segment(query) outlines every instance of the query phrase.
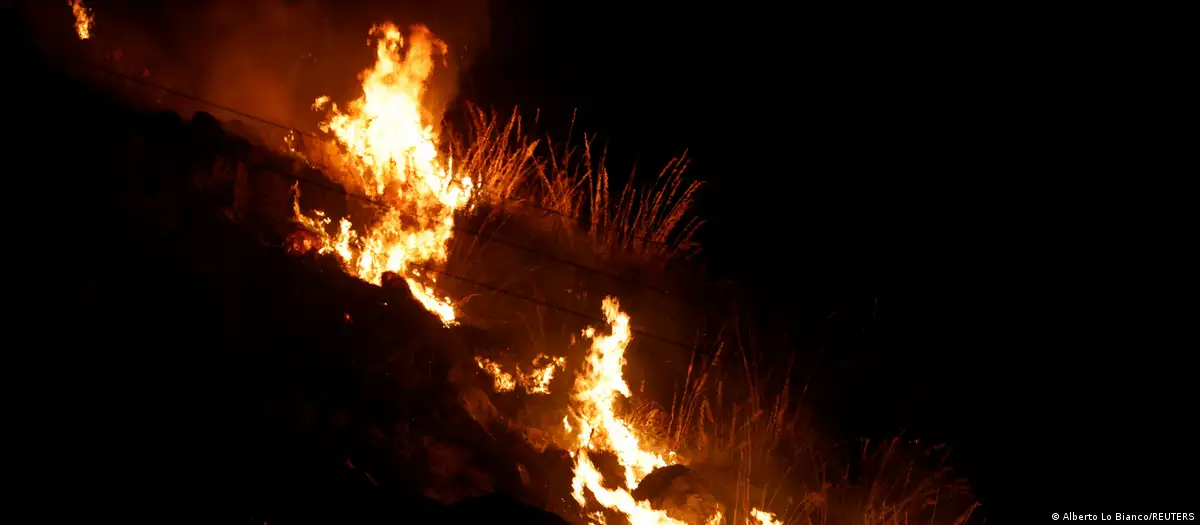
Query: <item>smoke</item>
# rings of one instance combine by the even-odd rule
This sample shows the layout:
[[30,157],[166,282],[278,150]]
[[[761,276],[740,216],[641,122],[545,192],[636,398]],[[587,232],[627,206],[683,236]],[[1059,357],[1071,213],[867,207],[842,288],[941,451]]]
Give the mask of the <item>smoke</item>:
[[[315,97],[329,94],[338,103],[357,97],[358,74],[374,61],[373,49],[367,46],[369,27],[389,20],[402,27],[423,23],[450,47],[447,65],[434,73],[425,104],[438,115],[457,96],[458,76],[489,42],[488,0],[394,1],[352,2],[332,0],[209,0],[201,2],[164,2],[157,6],[134,0],[84,0],[96,12],[95,36],[84,44],[94,54],[111,60],[114,50],[127,71],[146,72],[149,81],[276,122],[306,130],[314,130],[321,116],[310,108]],[[42,2],[38,25],[70,27],[72,20],[65,2],[55,11],[56,2]],[[51,28],[56,37],[63,29]]]

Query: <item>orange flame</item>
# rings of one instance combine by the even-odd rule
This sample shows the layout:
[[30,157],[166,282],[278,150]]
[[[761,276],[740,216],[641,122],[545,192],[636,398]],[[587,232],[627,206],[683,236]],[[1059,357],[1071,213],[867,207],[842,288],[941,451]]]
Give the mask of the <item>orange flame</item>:
[[71,7],[75,22],[74,26],[78,37],[82,40],[86,40],[90,38],[91,27],[94,22],[94,18],[90,9],[84,6],[82,0],[69,0],[67,4]]
[[389,23],[371,28],[371,34],[377,37],[375,65],[361,74],[363,94],[342,110],[325,96],[317,98],[314,109],[329,107],[329,115],[320,128],[334,136],[341,153],[341,165],[351,178],[350,184],[384,206],[379,217],[360,234],[346,217],[340,220],[337,232],[331,235],[326,229],[333,221],[318,209],[309,218],[295,205],[296,220],[318,236],[320,253],[336,253],[349,273],[378,286],[385,272],[393,272],[405,277],[414,296],[448,325],[454,324],[456,315],[451,299],[435,294],[436,278],[419,270],[428,263],[441,264],[447,259],[447,245],[454,233],[455,212],[467,206],[474,188],[471,178],[453,173],[451,160],[439,158],[438,141],[431,124],[435,119],[422,108],[421,100],[434,67],[434,53],[446,54],[446,45],[423,26],[414,26],[406,42],[397,26]]
[[[580,505],[586,507],[586,493],[590,492],[600,506],[623,513],[630,525],[679,524],[683,522],[669,516],[665,511],[652,508],[648,501],[636,501],[630,492],[653,470],[681,460],[675,452],[655,453],[639,438],[637,430],[616,414],[615,403],[618,395],[628,398],[632,393],[623,378],[624,353],[632,337],[629,316],[620,310],[618,300],[607,296],[602,304],[605,319],[610,327],[609,335],[600,335],[590,326],[582,334],[593,341],[582,372],[577,376],[573,394],[574,405],[571,414],[563,419],[563,426],[576,440],[576,450],[571,454],[575,461],[572,495]],[[624,470],[626,488],[606,488],[603,483],[603,476],[588,456],[587,451],[606,451],[614,453]],[[773,514],[753,508],[749,515],[763,525],[781,525]],[[718,525],[724,519],[721,510],[705,519],[705,524]],[[592,513],[595,522],[604,523],[604,516]]]
[[527,392],[533,394],[550,394],[550,383],[553,379],[557,370],[565,369],[565,357],[552,357],[541,354],[533,360],[533,370],[525,373],[518,367],[518,376],[522,385]]
[[493,377],[494,385],[497,392],[508,392],[515,389],[516,383],[512,375],[503,371],[499,364],[482,357],[477,356],[475,359],[479,367]]
[[[434,67],[434,53],[445,54],[447,46],[422,26],[413,27],[407,43],[395,25],[388,23],[371,29],[376,39],[376,64],[361,74],[363,93],[343,110],[324,96],[315,100],[314,109],[330,108],[321,129],[334,137],[341,153],[340,162],[349,180],[346,185],[383,204],[384,210],[372,225],[359,229],[347,218],[341,218],[334,229],[333,219],[319,209],[306,216],[299,207],[299,188],[295,186],[294,219],[314,235],[302,244],[338,256],[347,272],[372,284],[380,284],[385,271],[404,276],[415,298],[449,325],[455,323],[455,309],[449,298],[436,296],[436,279],[421,270],[424,265],[445,263],[455,224],[455,212],[469,206],[475,188],[470,177],[453,172],[451,158],[442,159],[431,123],[436,120],[420,104]],[[629,397],[631,393],[623,378],[624,353],[632,337],[629,316],[620,310],[617,298],[606,297],[601,305],[611,332],[604,336],[591,327],[583,332],[592,344],[582,372],[575,378],[571,412],[563,418],[574,460],[572,490],[574,498],[585,507],[587,492],[601,505],[624,514],[632,525],[682,523],[644,501],[637,502],[630,493],[652,470],[680,461],[674,452],[655,453],[616,411],[617,396]],[[532,372],[511,374],[492,361],[477,356],[476,363],[494,379],[497,392],[514,391],[519,384],[529,393],[547,393],[556,369],[565,368],[565,359],[542,356],[535,359]],[[587,452],[612,451],[624,471],[624,488],[605,488],[602,477]],[[754,508],[751,516],[764,524],[776,524],[774,516]],[[723,520],[720,511],[704,521],[714,524]],[[603,523],[603,515],[593,514],[593,519]]]
[[[585,329],[583,335],[593,341],[581,374],[577,375],[573,397],[575,404],[571,415],[563,422],[568,431],[575,430],[576,450],[571,453],[575,461],[574,476],[572,483],[573,496],[581,506],[586,506],[585,488],[601,506],[624,513],[632,525],[682,523],[651,507],[648,501],[637,502],[630,492],[647,475],[656,468],[666,466],[666,458],[645,448],[630,425],[616,414],[617,395],[630,397],[630,391],[623,378],[624,352],[631,339],[630,317],[620,310],[617,298],[606,297],[602,304],[605,319],[611,327],[609,335],[599,335],[594,328]],[[602,484],[603,477],[588,456],[587,451],[611,451],[624,469],[626,488],[609,489]]]
[[778,520],[774,514],[760,510],[756,508],[755,509],[751,509],[750,514],[760,525],[782,525],[782,522]]
[[541,354],[533,360],[533,370],[524,373],[519,365],[516,369],[517,373],[515,379],[512,373],[505,372],[499,364],[482,357],[475,357],[478,366],[492,377],[496,392],[507,392],[515,390],[518,383],[527,394],[550,394],[550,383],[555,375],[556,370],[565,369],[565,357],[554,358]]

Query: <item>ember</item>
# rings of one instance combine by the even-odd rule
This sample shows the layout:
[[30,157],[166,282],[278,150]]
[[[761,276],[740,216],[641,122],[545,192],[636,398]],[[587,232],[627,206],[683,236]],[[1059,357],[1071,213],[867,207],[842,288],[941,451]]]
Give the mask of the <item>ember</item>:
[[500,364],[481,357],[476,357],[476,361],[480,368],[492,377],[494,381],[494,386],[498,392],[506,392],[514,390],[517,384],[521,386],[524,392],[531,394],[550,394],[550,383],[555,376],[556,370],[564,370],[566,363],[565,358],[561,357],[552,358],[542,354],[533,360],[531,370],[523,371],[518,364],[515,379],[513,374],[504,371]]

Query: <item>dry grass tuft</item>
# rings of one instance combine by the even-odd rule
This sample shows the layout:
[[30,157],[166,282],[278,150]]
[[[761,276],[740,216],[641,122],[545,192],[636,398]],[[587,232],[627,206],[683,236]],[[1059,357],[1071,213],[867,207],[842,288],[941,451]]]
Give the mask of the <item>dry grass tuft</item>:
[[499,206],[507,202],[522,198],[537,167],[537,160],[534,156],[540,145],[539,141],[528,139],[523,132],[520,115],[516,111],[504,121],[495,115],[471,106],[469,110],[471,119],[468,139],[455,141],[452,155],[457,161],[456,170],[473,175],[478,189],[477,195],[485,202]]
[[571,241],[578,242],[577,234],[582,233],[593,252],[604,258],[618,252],[633,254],[646,261],[664,261],[689,258],[700,251],[695,234],[703,222],[690,213],[702,183],[684,179],[688,163],[685,155],[668,162],[653,181],[643,181],[634,175],[614,196],[603,154],[595,155],[593,140],[586,137],[582,144],[572,144],[569,140],[558,147],[551,140],[532,140],[523,133],[522,119],[516,110],[506,119],[472,106],[470,130],[452,151],[459,163],[456,169],[477,176],[480,200],[490,206],[493,215],[502,210],[544,215],[558,223],[559,229],[571,235]]
[[806,524],[851,523],[873,525],[896,525],[912,523],[959,525],[967,523],[977,506],[965,480],[956,478],[946,462],[950,450],[943,446],[923,447],[896,437],[878,445],[864,439],[853,456],[819,444],[800,404],[808,387],[800,388],[800,400],[792,397],[790,365],[780,374],[765,373],[764,358],[738,336],[736,327],[710,355],[694,355],[682,389],[676,394],[668,424],[669,441],[694,467],[723,483],[732,523],[746,522],[750,508],[773,510],[783,523]]
[[[965,482],[956,478],[945,462],[948,451],[943,447],[921,448],[897,438],[877,444],[865,440],[850,456],[819,443],[801,405],[807,386],[791,384],[791,367],[772,367],[744,336],[741,327],[735,325],[716,339],[711,351],[694,351],[683,385],[667,411],[637,397],[623,408],[623,415],[636,428],[646,431],[648,441],[678,452],[693,468],[726,485],[720,489],[730,508],[728,523],[747,522],[751,508],[773,511],[785,524],[852,523],[875,525],[967,523],[977,506]],[[531,139],[517,111],[506,117],[470,107],[470,125],[463,139],[452,142],[451,152],[457,171],[471,174],[476,182],[479,229],[496,229],[515,216],[570,244],[563,248],[571,254],[584,247],[602,262],[618,256],[656,265],[690,258],[700,251],[695,235],[702,222],[691,213],[701,183],[686,181],[687,155],[669,162],[651,182],[632,177],[618,192],[611,188],[604,153],[587,137],[579,144]],[[514,314],[524,319],[530,340],[551,343],[542,307]],[[500,272],[518,281],[519,271]],[[508,290],[509,283],[494,283]]]

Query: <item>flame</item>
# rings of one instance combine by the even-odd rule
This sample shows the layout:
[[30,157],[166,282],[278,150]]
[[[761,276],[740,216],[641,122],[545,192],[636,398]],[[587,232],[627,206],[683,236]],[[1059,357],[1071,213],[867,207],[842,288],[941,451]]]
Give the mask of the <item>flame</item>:
[[[668,466],[665,458],[644,448],[631,426],[616,414],[615,405],[618,394],[627,398],[631,393],[623,378],[624,352],[631,339],[630,317],[619,309],[618,299],[606,296],[602,304],[605,319],[610,327],[609,335],[600,335],[590,326],[582,334],[593,341],[582,372],[576,378],[573,395],[574,406],[570,417],[564,419],[564,428],[576,431],[576,451],[571,453],[575,461],[572,495],[581,506],[586,506],[585,489],[589,490],[600,505],[625,514],[632,525],[682,523],[651,507],[648,501],[636,502],[631,493],[642,479],[656,468]],[[624,470],[625,488],[608,489],[602,485],[603,477],[589,458],[587,451],[608,451],[614,453]],[[600,522],[603,516],[594,515]]]
[[[586,507],[585,488],[602,507],[623,513],[631,525],[684,523],[667,515],[665,511],[653,509],[648,501],[637,502],[630,492],[653,470],[679,460],[675,452],[658,454],[650,450],[638,437],[638,431],[616,414],[615,405],[617,395],[628,398],[632,393],[623,378],[624,353],[631,340],[630,317],[620,310],[617,298],[607,296],[601,304],[605,319],[611,328],[608,335],[597,334],[595,328],[589,327],[582,334],[593,341],[582,372],[577,376],[573,394],[574,405],[571,414],[563,418],[563,428],[569,433],[575,432],[576,450],[570,453],[575,460],[572,496],[582,507]],[[603,485],[603,476],[588,456],[587,451],[607,451],[613,453],[624,470],[626,488],[608,488]],[[755,508],[749,514],[762,525],[781,525],[774,515]],[[709,525],[722,523],[723,513],[718,511],[704,521]],[[604,516],[594,512],[590,516],[598,523],[605,523]]]
[[[341,153],[339,161],[349,180],[345,183],[383,206],[374,223],[357,227],[346,217],[336,222],[320,209],[306,215],[300,208],[298,186],[294,186],[294,218],[308,233],[294,241],[293,247],[337,255],[348,273],[378,286],[385,271],[404,276],[415,298],[449,325],[455,322],[455,310],[450,298],[436,295],[436,279],[421,269],[428,264],[443,264],[448,257],[447,246],[453,235],[456,211],[468,207],[475,188],[471,177],[453,172],[453,158],[439,156],[439,142],[431,123],[437,121],[420,104],[434,66],[434,54],[446,54],[446,45],[423,26],[414,26],[406,42],[395,25],[388,23],[370,30],[375,39],[376,63],[360,75],[363,94],[341,109],[325,95],[314,100],[314,109],[329,111],[320,128],[334,137]],[[610,331],[606,336],[589,327],[583,334],[592,341],[589,354],[573,386],[571,411],[563,419],[574,461],[572,488],[573,498],[586,508],[588,491],[601,506],[624,514],[632,525],[682,523],[644,501],[637,502],[630,493],[653,470],[678,460],[674,452],[656,453],[648,448],[634,428],[616,413],[617,396],[629,397],[631,393],[623,378],[624,353],[632,337],[629,316],[620,310],[617,298],[606,297],[601,306]],[[565,358],[539,355],[529,373],[517,366],[515,376],[486,358],[476,357],[477,365],[493,377],[497,392],[514,391],[519,384],[528,393],[547,393],[556,370],[565,368]],[[602,476],[587,452],[613,452],[623,470],[624,487],[605,488]],[[762,524],[778,524],[772,515],[754,508],[750,514]],[[720,511],[705,521],[711,524],[722,522]],[[604,515],[593,512],[592,519],[604,523]]]
[[565,357],[552,357],[541,354],[533,360],[533,370],[529,372],[523,372],[519,366],[516,368],[517,372],[515,380],[513,374],[503,371],[502,367],[497,363],[482,357],[475,357],[478,366],[492,377],[497,392],[507,392],[515,390],[516,385],[519,384],[525,392],[532,394],[550,394],[549,386],[555,374],[556,370],[565,368]]
[[455,323],[455,309],[449,297],[439,297],[435,290],[436,278],[419,270],[428,263],[439,264],[447,261],[447,246],[454,233],[455,212],[467,206],[474,188],[472,178],[454,173],[451,159],[442,160],[432,124],[435,120],[420,104],[434,66],[434,53],[446,54],[446,45],[423,26],[413,26],[407,42],[395,24],[372,27],[371,34],[376,37],[376,63],[360,75],[363,93],[343,110],[323,96],[315,100],[314,109],[330,108],[321,129],[333,135],[341,154],[340,162],[353,186],[383,207],[375,222],[360,229],[343,217],[333,235],[326,228],[333,223],[320,209],[307,216],[300,211],[297,191],[294,212],[297,221],[316,235],[320,253],[334,253],[341,259],[347,272],[378,286],[385,272],[393,272],[405,278],[415,298],[448,325]]
[[512,375],[502,370],[499,364],[482,357],[477,356],[475,359],[479,367],[493,377],[495,388],[497,392],[508,392],[515,389],[516,383]]
[[527,373],[522,372],[518,366],[518,376],[523,387],[529,394],[550,394],[550,384],[557,370],[565,369],[565,357],[551,357],[541,354],[533,360],[534,369]]
[[774,514],[754,508],[750,512],[751,516],[761,525],[782,525],[782,522],[778,520]]
[[75,22],[74,26],[78,37],[82,40],[86,40],[90,38],[91,28],[94,22],[94,17],[91,10],[86,7],[81,0],[69,0],[67,4],[71,7]]

